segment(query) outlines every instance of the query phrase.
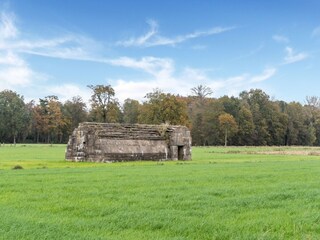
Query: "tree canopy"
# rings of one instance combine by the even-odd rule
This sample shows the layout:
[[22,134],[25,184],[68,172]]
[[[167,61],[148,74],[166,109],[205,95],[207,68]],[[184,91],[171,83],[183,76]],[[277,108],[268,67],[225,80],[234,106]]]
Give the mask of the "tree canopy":
[[169,123],[175,125],[187,125],[191,131],[193,145],[273,145],[311,145],[320,146],[320,110],[319,97],[313,96],[308,96],[305,103],[279,101],[270,99],[267,93],[259,89],[253,89],[241,92],[238,97],[225,96],[218,98],[211,97],[212,92],[210,88],[200,85],[192,89],[190,96],[184,97],[164,92],[158,89],[146,94],[145,100],[141,102],[134,99],[126,99],[122,105],[118,102],[114,89],[109,85],[90,85],[89,87],[92,91],[90,106],[85,103],[81,96],[72,97],[63,103],[55,96],[45,96],[37,101],[25,102],[23,96],[11,90],[0,91],[0,142],[38,142],[65,143],[73,130],[79,123],[84,121],[155,124]]

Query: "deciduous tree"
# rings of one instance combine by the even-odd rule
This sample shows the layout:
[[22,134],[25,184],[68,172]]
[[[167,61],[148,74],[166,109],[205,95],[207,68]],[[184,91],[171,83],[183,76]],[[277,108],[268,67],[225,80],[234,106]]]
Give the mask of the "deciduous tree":
[[22,96],[13,91],[9,90],[0,91],[0,137],[5,138],[11,138],[14,144],[16,144],[16,140],[19,133],[27,131],[30,123],[30,114],[25,104]]
[[118,101],[116,100],[115,96],[115,92],[111,85],[88,85],[88,86],[93,92],[92,96],[91,97],[91,107],[90,116],[92,120],[100,122],[111,122],[120,121],[119,116],[117,116],[120,110]]
[[139,101],[131,99],[126,99],[123,105],[123,118],[125,123],[129,123],[133,124],[138,122],[138,118],[140,113],[139,113],[141,105],[140,105]]
[[221,130],[223,130],[224,134],[224,145],[227,146],[228,137],[233,134],[237,132],[238,130],[238,126],[234,118],[231,114],[226,113],[219,116],[219,122]]
[[161,91],[161,90],[157,89],[152,92],[146,95],[147,101],[143,103],[141,108],[141,112],[137,120],[141,123],[154,124],[169,123],[175,125],[184,125],[189,126],[189,121],[187,111],[186,103],[182,100],[173,95],[168,93],[166,94]]
[[191,90],[192,94],[202,100],[207,97],[213,94],[213,92],[211,88],[207,86],[202,85],[198,85],[198,86],[191,88]]
[[63,108],[63,113],[68,123],[69,133],[75,128],[79,125],[79,123],[83,122],[87,120],[87,114],[88,116],[87,109],[86,105],[81,96],[76,96],[69,100],[68,100],[64,103]]

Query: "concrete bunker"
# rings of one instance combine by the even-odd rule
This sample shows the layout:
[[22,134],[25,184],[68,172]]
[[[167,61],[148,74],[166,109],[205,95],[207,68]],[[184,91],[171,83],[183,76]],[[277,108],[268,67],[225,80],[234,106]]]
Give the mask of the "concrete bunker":
[[185,126],[169,125],[124,124],[112,123],[100,123],[86,122],[80,124],[73,132],[69,139],[66,152],[66,160],[80,162],[84,161],[93,162],[111,162],[126,161],[149,160],[191,160],[191,138],[189,129]]

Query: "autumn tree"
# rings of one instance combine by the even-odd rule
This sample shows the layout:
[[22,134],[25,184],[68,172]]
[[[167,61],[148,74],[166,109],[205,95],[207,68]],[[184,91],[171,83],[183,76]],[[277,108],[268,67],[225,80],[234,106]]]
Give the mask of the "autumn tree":
[[231,114],[225,113],[219,116],[219,124],[221,129],[224,133],[224,145],[227,146],[228,137],[237,132],[238,130],[238,126],[234,118]]
[[18,135],[27,130],[30,122],[30,115],[28,109],[25,104],[23,97],[16,93],[10,90],[5,90],[0,92],[0,137],[4,139],[11,138],[15,145]]
[[152,92],[146,95],[147,101],[142,104],[140,114],[138,118],[139,123],[155,124],[168,123],[175,125],[184,125],[189,126],[189,121],[187,111],[186,103],[182,100],[171,94],[167,93],[167,94],[158,89],[157,89]]
[[32,127],[34,131],[35,135],[36,143],[38,143],[42,140],[44,135],[47,136],[48,132],[48,122],[46,105],[42,99],[40,99],[40,104],[34,105],[36,104],[33,105],[32,110]]
[[93,92],[92,96],[91,97],[91,109],[90,114],[91,120],[101,122],[116,122],[120,121],[121,116],[120,115],[120,107],[118,102],[116,98],[115,97],[115,92],[111,85],[88,85],[88,86]]
[[61,143],[63,139],[63,132],[66,127],[67,123],[67,119],[62,110],[62,104],[59,100],[57,96],[47,96],[44,98],[39,100],[39,104],[33,106],[32,110],[33,120],[33,129],[35,129],[37,142],[41,141],[49,143],[52,142],[57,142]]
[[48,142],[50,142],[51,138],[55,138],[55,142],[57,142],[61,143],[62,141],[62,136],[63,128],[65,127],[66,123],[66,119],[62,112],[62,105],[57,96],[49,96],[48,98],[47,96],[48,102],[48,112],[49,124],[48,122],[49,131]]

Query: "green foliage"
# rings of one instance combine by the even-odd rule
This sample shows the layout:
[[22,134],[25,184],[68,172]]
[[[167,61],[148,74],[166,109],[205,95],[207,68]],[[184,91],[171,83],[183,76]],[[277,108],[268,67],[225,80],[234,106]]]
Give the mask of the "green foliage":
[[111,85],[90,85],[88,86],[93,92],[93,93],[91,97],[91,107],[90,116],[89,116],[92,121],[99,122],[105,122],[103,123],[112,122],[120,122],[121,118],[120,106],[116,98],[115,97],[115,92]]
[[5,90],[0,92],[0,142],[6,139],[10,139],[15,145],[17,138],[19,134],[25,134],[28,128],[30,120],[30,114],[24,102],[23,97],[15,92],[9,90]]
[[140,114],[138,118],[139,123],[154,124],[169,123],[173,125],[188,125],[189,123],[187,112],[187,108],[186,103],[182,100],[173,95],[163,93],[161,90],[157,89],[153,92],[146,95],[147,101],[142,104]]
[[240,146],[246,145],[250,145],[248,146],[254,145],[253,139],[252,137],[254,133],[254,129],[255,127],[254,125],[252,112],[250,110],[244,103],[239,110],[238,123],[239,127],[238,138],[238,145],[242,145]]
[[132,123],[130,124],[138,123],[138,120],[140,112],[140,106],[141,108],[139,101],[131,99],[126,99],[123,105],[123,119],[125,123]]
[[200,127],[201,131],[202,131],[201,135],[203,136],[203,141],[205,141],[201,144],[195,144],[198,145],[219,145],[223,144],[224,140],[223,142],[220,131],[219,123],[219,119],[218,119],[221,114],[224,113],[224,107],[221,101],[213,99],[208,99],[210,100],[205,101],[199,105],[200,109],[198,113],[202,118],[202,125],[198,126],[193,121],[192,128],[193,131],[199,127]]
[[122,107],[118,101],[114,89],[109,85],[88,85],[92,91],[91,102],[91,108],[87,108],[81,97],[77,96],[63,103],[55,96],[48,96],[36,102],[24,103],[23,97],[9,90],[0,92],[0,142],[10,142],[41,143],[66,143],[72,131],[77,127],[80,122],[88,121],[116,123],[132,123],[185,125],[191,130],[192,144],[198,146],[223,145],[226,134],[221,129],[219,118],[221,114],[230,114],[235,120],[238,130],[235,134],[228,134],[228,145],[235,145],[239,146],[250,145],[262,146],[269,145],[289,145],[320,146],[320,101],[318,97],[307,97],[305,105],[295,102],[273,101],[266,93],[259,89],[253,89],[240,93],[239,97],[231,97],[225,96],[218,98],[211,98],[212,91],[208,86],[199,85],[191,89],[192,96],[184,97],[163,92],[157,89],[146,95],[146,100],[142,103],[133,99],[126,99]]
[[72,97],[72,99],[65,102],[63,106],[63,112],[68,122],[68,129],[69,135],[77,126],[78,128],[79,123],[83,122],[87,120],[87,112],[86,105],[82,98],[79,96],[75,96],[77,97]]
[[219,121],[219,123],[221,130],[225,133],[224,140],[224,145],[227,146],[228,135],[229,136],[235,134],[238,130],[238,126],[234,118],[231,114],[225,113],[223,114],[222,114],[218,117]]
[[[17,145],[17,147],[0,147],[0,169],[4,169],[3,160],[10,162],[12,166],[0,171],[0,214],[1,218],[0,235],[3,239],[220,239],[319,239],[319,209],[320,205],[319,178],[320,165],[319,156],[299,155],[283,155],[284,151],[291,153],[309,151],[319,154],[320,148],[255,147],[213,148],[201,147],[193,149],[193,160],[189,162],[164,162],[160,164],[153,162],[136,162],[109,164],[71,163],[63,161],[65,145]],[[11,171],[11,167],[17,162],[26,169],[22,171]]]
[[57,96],[48,96],[43,99],[39,99],[40,103],[32,108],[34,122],[34,127],[37,133],[37,142],[39,142],[40,135],[44,140],[44,141],[48,143],[52,142],[61,143],[63,135],[63,131],[66,127],[68,123],[67,117],[63,113],[62,105]]

